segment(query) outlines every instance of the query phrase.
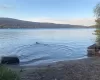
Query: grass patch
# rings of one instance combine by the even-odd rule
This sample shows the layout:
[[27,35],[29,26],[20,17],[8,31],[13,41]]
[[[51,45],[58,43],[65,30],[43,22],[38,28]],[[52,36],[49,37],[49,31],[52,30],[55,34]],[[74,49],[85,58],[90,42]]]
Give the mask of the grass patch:
[[0,80],[19,80],[19,76],[13,71],[9,69],[4,66],[0,66]]

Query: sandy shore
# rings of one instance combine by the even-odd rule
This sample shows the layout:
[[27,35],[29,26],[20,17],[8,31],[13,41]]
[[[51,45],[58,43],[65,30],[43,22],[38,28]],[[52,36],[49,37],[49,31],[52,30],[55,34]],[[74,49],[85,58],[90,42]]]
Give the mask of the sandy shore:
[[59,62],[50,64],[48,65],[35,66],[21,67],[17,67],[11,68],[14,70],[18,72],[21,78],[21,80],[100,80],[100,57],[91,57],[93,58],[79,59],[79,60],[63,61]]

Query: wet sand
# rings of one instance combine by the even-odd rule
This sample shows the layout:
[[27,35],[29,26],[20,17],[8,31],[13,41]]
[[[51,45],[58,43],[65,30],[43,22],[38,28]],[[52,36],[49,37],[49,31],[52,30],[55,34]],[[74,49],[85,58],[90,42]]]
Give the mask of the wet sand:
[[20,67],[21,66],[17,67],[10,68],[13,70],[17,72],[18,72],[19,76],[20,74],[21,80],[100,80],[100,57],[91,57],[93,58],[88,58],[76,60],[64,61],[62,61],[50,64],[35,66],[30,66],[24,67],[26,66]]

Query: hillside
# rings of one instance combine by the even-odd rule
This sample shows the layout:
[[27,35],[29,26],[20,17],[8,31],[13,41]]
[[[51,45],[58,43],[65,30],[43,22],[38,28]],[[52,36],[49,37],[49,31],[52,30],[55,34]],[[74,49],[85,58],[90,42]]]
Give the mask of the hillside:
[[62,24],[46,23],[42,23],[36,22],[25,21],[16,19],[8,18],[0,18],[0,28],[90,28],[87,26],[82,26],[76,25]]

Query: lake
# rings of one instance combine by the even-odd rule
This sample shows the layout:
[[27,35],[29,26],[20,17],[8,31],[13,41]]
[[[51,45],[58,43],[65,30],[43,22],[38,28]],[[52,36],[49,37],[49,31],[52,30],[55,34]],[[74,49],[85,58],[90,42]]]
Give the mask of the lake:
[[68,60],[72,60],[76,59],[85,58],[87,57],[87,47],[94,43],[95,43],[95,35],[93,35],[93,33],[95,29],[74,29],[70,28],[72,29],[0,29],[0,57],[5,56],[12,56],[17,55],[19,58],[21,62],[20,65],[37,65],[42,64],[55,62],[59,61]]

